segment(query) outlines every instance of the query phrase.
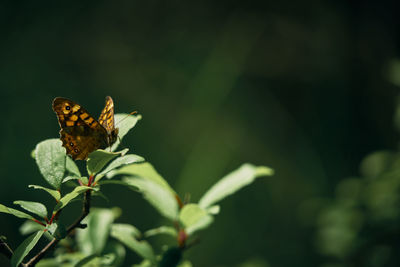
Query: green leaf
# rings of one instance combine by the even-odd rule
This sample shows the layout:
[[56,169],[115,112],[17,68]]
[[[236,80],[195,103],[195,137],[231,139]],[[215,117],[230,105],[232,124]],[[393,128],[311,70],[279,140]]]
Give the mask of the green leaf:
[[98,255],[94,254],[87,256],[82,259],[77,263],[73,266],[75,267],[92,266],[99,266],[99,261],[98,263],[99,258]]
[[74,161],[70,157],[66,157],[66,170],[73,176],[81,177],[81,174],[78,167]]
[[111,230],[111,236],[116,239],[129,248],[145,259],[147,259],[155,264],[156,258],[153,250],[149,243],[145,240],[139,241],[137,239],[138,234],[138,230],[134,226],[125,224],[113,224]]
[[[181,262],[177,267],[192,267],[193,266],[191,262],[186,260],[186,261]],[[253,267],[255,267],[254,265]]]
[[185,228],[185,232],[190,236],[191,235],[195,232],[199,230],[203,229],[210,225],[213,221],[213,217],[209,215],[207,211],[201,208],[199,205],[195,204],[186,204],[182,209],[179,215],[179,219]]
[[45,227],[31,220],[27,220],[20,226],[19,230],[22,235],[27,235],[37,231],[44,230],[45,228]]
[[215,215],[219,214],[220,210],[220,206],[218,205],[215,205],[211,206],[206,209],[209,214],[214,215]]
[[[41,260],[34,266],[37,267],[67,267],[68,265],[65,264],[61,265],[60,266],[60,262],[57,259],[53,258],[46,258]],[[72,267],[72,266],[68,266],[70,267]]]
[[89,154],[87,161],[87,170],[90,175],[96,174],[97,173],[101,171],[107,163],[116,157],[120,155],[124,155],[128,150],[126,149],[119,152],[110,152],[105,150],[99,149]]
[[85,218],[84,223],[87,223],[87,228],[83,229],[79,229],[77,232],[78,245],[80,249],[83,253],[87,255],[96,254],[100,254],[103,250],[106,244],[110,231],[111,225],[116,217],[115,210],[111,209],[105,209],[93,208],[90,212],[89,216]]
[[148,230],[143,234],[145,238],[146,238],[157,235],[162,234],[170,235],[171,236],[175,238],[176,236],[177,238],[177,232],[175,228],[173,227],[166,226],[162,226],[160,227]]
[[62,183],[65,183],[72,180],[79,180],[82,178],[79,176],[69,176],[69,175],[65,177],[62,181]]
[[[102,185],[113,184],[125,186],[129,187],[133,187],[133,185],[130,185],[123,181],[119,180],[105,180],[101,181],[97,184]],[[137,189],[136,187],[136,191],[139,191],[138,187]]]
[[167,182],[154,168],[150,163],[146,162],[143,163],[133,164],[121,168],[109,174],[108,177],[110,177],[121,174],[127,174],[141,177],[147,180],[150,180],[158,184],[162,187],[171,192],[172,195],[177,195],[176,193]]
[[84,176],[82,177],[79,178],[79,179],[82,183],[82,184],[86,185],[85,184],[87,185],[89,180],[88,177]]
[[60,192],[57,190],[55,190],[47,188],[37,185],[30,185],[28,186],[29,188],[40,189],[46,191],[48,193],[58,201],[60,200],[61,196]]
[[1,204],[0,205],[0,212],[11,214],[19,218],[34,220],[35,220],[35,218],[28,214],[11,208],[5,206]]
[[44,177],[47,182],[57,190],[60,186],[65,173],[66,165],[66,154],[65,149],[62,145],[62,142],[58,139],[48,139],[37,144],[35,151],[35,159],[41,173]]
[[145,159],[137,155],[131,154],[130,154],[118,158],[113,161],[102,171],[97,175],[95,180],[96,182],[98,181],[105,175],[109,172],[124,165],[145,161],[143,160]]
[[39,240],[44,233],[44,231],[38,231],[30,236],[21,243],[15,251],[11,259],[11,266],[13,267],[17,267],[22,262],[25,257],[33,248]]
[[256,166],[249,164],[243,164],[240,168],[232,172],[223,178],[208,190],[199,201],[199,206],[205,209],[209,207],[228,196],[234,193],[243,187],[250,184],[257,178],[263,176],[269,176],[273,175],[274,171],[270,168],[263,166],[256,167]]
[[57,221],[58,222],[53,222],[52,224],[47,226],[48,232],[55,238],[59,240],[64,239],[67,235],[67,228],[61,222]]
[[151,261],[145,259],[140,263],[138,264],[134,264],[133,267],[154,267],[154,266]]
[[123,138],[128,132],[131,129],[135,126],[138,121],[142,118],[141,115],[133,115],[121,113],[114,115],[115,121],[115,126],[119,129],[118,132],[118,137],[117,141],[113,144],[111,150],[115,151],[118,146]]
[[41,203],[37,202],[25,201],[20,200],[18,201],[14,201],[14,204],[19,205],[24,209],[41,217],[42,218],[47,218],[48,214],[46,207]]
[[115,223],[113,224],[111,230],[119,233],[123,232],[133,236],[135,238],[140,239],[142,236],[141,232],[134,226],[130,224]]
[[94,189],[92,187],[84,186],[76,186],[73,191],[67,194],[59,200],[59,201],[52,212],[54,213],[63,208],[71,201],[81,194],[82,193],[87,192],[85,191]]
[[106,254],[110,254],[114,256],[112,262],[109,263],[108,266],[112,266],[114,267],[121,266],[123,265],[126,253],[125,247],[119,242],[118,242],[114,240],[110,240],[112,241],[108,241],[105,248],[103,253]]
[[160,212],[160,214],[173,221],[177,219],[178,215],[178,204],[176,199],[174,195],[168,190],[164,187],[157,183],[152,180],[145,179],[140,177],[124,177],[123,181],[139,189],[145,199],[154,207]]

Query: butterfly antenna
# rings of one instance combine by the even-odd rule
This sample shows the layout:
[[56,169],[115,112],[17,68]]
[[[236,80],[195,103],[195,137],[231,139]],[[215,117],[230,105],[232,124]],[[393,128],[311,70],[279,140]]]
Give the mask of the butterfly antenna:
[[126,147],[122,142],[121,138],[118,136],[117,136],[119,143],[118,145],[121,146],[122,149],[125,149]]
[[116,126],[124,120],[130,116],[134,115],[138,113],[137,111],[134,111],[130,113],[125,116],[125,117],[118,121],[118,123],[114,126]]

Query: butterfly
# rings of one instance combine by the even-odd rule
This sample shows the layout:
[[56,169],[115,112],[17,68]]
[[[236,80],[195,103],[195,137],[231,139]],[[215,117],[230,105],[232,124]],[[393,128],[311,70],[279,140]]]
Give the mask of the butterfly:
[[53,100],[52,107],[54,111],[57,115],[60,127],[60,138],[66,150],[67,154],[71,156],[74,160],[85,160],[90,153],[98,149],[103,149],[114,144],[118,136],[118,128],[115,128],[114,117],[114,105],[111,97],[107,95],[105,106],[102,111],[98,120],[94,119],[82,106],[66,98],[61,97],[57,97]]

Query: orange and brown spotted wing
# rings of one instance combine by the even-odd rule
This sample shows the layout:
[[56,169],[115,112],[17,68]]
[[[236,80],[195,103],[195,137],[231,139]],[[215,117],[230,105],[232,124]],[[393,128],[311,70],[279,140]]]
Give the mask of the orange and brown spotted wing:
[[109,134],[115,129],[114,114],[114,106],[112,98],[109,96],[107,96],[105,106],[100,115],[98,122],[107,130],[108,134]]
[[53,109],[57,115],[59,123],[61,128],[60,133],[60,138],[63,143],[63,146],[66,148],[67,154],[71,155],[73,159],[83,160],[87,158],[88,154],[99,148],[104,147],[107,142],[107,132],[87,111],[78,104],[66,98],[56,97],[53,102]]

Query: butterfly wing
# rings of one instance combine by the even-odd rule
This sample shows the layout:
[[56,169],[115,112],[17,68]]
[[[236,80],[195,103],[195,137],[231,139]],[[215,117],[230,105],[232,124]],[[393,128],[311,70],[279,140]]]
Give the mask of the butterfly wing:
[[112,130],[113,132],[115,128],[114,115],[114,106],[112,98],[109,96],[107,96],[105,106],[100,115],[98,122],[107,130],[108,134],[111,134]]
[[68,154],[75,160],[83,160],[87,158],[89,153],[90,153],[97,149],[106,147],[107,141],[107,131],[82,107],[78,104],[66,98],[57,97],[53,101],[53,109],[57,115],[59,123],[61,128],[60,133],[60,138]]

